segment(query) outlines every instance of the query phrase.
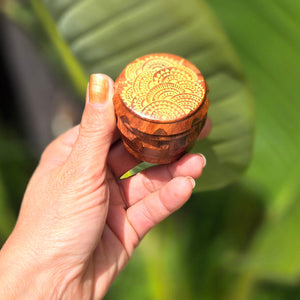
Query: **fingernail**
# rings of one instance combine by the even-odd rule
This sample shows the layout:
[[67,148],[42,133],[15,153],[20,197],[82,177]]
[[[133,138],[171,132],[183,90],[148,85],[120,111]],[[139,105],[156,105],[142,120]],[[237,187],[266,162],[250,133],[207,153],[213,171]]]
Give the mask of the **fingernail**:
[[193,187],[194,188],[196,184],[194,178],[193,178],[189,176],[185,177],[190,181]]
[[207,161],[204,155],[200,153],[197,153],[202,157],[203,163],[203,169],[206,165],[206,163]]
[[107,101],[109,89],[109,83],[107,79],[107,78],[100,74],[93,74],[90,76],[89,85],[89,102],[93,104],[103,104]]

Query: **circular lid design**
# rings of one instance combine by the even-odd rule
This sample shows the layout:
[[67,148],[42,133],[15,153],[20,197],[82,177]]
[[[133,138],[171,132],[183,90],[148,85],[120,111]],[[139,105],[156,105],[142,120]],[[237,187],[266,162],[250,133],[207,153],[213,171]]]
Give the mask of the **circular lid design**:
[[197,110],[201,105],[205,98],[206,90],[206,85],[202,75],[196,67],[186,60],[180,57],[169,54],[154,54],[141,57],[129,64],[124,70],[118,80],[118,86],[119,94],[124,104],[142,118],[160,122],[166,122],[175,121],[184,118]]

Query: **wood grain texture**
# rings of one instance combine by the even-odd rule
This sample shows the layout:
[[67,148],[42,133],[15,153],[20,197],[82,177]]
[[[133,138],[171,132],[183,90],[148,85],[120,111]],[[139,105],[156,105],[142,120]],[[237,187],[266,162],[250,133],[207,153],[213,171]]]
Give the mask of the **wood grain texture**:
[[203,76],[197,68],[185,59],[175,55],[162,53],[143,56],[130,63],[117,78],[114,99],[114,104],[117,117],[117,125],[121,133],[124,144],[128,151],[140,160],[160,164],[169,163],[177,159],[190,148],[200,132],[205,122],[209,103],[207,95],[208,90]]

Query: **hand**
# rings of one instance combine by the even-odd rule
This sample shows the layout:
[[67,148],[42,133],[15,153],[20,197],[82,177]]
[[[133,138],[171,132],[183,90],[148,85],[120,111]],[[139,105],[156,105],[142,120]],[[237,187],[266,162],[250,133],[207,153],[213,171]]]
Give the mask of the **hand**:
[[98,74],[91,77],[87,94],[87,101],[80,125],[73,128],[51,143],[44,152],[37,168],[27,187],[16,226],[0,253],[0,299],[98,299],[104,296],[111,283],[126,264],[142,238],[150,229],[184,204],[190,197],[195,183],[193,178],[200,176],[205,162],[203,155],[187,154],[175,163],[151,168],[130,178],[119,180],[120,176],[139,163],[125,149],[116,132],[116,123],[112,101],[113,89],[113,81],[107,76]]

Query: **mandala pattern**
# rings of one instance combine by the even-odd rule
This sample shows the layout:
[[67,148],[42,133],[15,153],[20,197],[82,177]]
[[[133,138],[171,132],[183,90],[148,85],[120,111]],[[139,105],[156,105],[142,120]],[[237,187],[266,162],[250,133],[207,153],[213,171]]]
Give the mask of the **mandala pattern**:
[[163,121],[170,121],[179,119],[198,109],[205,95],[205,83],[203,78],[192,69],[184,65],[184,59],[178,59],[172,57],[157,55],[141,58],[128,65],[124,71],[126,80],[119,82],[121,97],[125,105],[141,116],[149,119]]

